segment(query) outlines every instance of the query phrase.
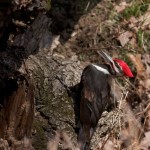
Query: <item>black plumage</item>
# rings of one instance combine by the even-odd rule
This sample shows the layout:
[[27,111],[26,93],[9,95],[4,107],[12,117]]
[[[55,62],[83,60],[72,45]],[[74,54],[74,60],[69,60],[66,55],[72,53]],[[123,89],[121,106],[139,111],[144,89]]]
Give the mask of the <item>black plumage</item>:
[[[102,71],[98,70],[94,65],[88,65],[83,71],[81,78],[80,85],[81,92],[80,101],[80,122],[81,126],[78,135],[78,141],[80,149],[88,149],[90,142],[92,136],[96,128],[98,122],[100,118],[102,113],[106,107],[109,103],[111,87],[111,82],[112,78],[110,73],[107,74]],[[111,70],[110,69],[109,65],[105,64],[98,66],[107,70]]]

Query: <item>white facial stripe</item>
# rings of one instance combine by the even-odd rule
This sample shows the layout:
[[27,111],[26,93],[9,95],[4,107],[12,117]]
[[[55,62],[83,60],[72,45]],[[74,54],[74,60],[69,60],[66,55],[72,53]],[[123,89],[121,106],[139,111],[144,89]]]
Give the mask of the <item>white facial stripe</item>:
[[108,72],[109,71],[99,66],[92,64],[97,70],[103,72],[105,74],[111,74]]
[[[116,62],[118,65],[117,69],[118,69],[119,73],[120,71],[119,70],[123,71],[122,69],[122,65],[121,67],[120,64],[117,62]],[[119,69],[118,68],[119,67]]]
[[113,66],[117,74],[118,72],[119,74],[119,71],[114,62],[113,61]]

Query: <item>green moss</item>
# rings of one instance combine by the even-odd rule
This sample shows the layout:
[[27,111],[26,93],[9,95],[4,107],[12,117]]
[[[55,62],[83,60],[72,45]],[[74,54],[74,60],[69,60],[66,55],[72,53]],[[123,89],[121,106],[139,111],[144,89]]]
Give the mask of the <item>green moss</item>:
[[40,93],[39,98],[41,100],[42,104],[46,106],[47,112],[48,110],[51,114],[54,110],[54,112],[60,112],[61,115],[63,112],[63,111],[65,112],[69,110],[67,109],[68,110],[62,109],[62,105],[63,107],[64,108],[71,105],[71,101],[72,103],[70,96],[69,98],[67,92],[61,91],[60,89],[60,91],[55,97],[54,92],[56,91],[53,91],[53,85],[49,82],[46,83],[45,80],[43,72],[38,72],[38,75],[40,75],[39,80],[40,78],[39,82],[39,86],[38,91],[40,91],[41,95]]
[[72,105],[72,101],[70,97],[69,98],[67,92],[65,92],[61,95],[56,97],[58,98],[56,100],[55,97],[53,94],[54,93],[49,93],[43,100],[45,106],[47,106],[43,108],[42,111],[45,114],[49,116],[52,116],[54,118],[58,119],[58,120],[63,118],[65,117],[66,119],[71,118],[72,118],[73,114],[73,110],[72,112],[73,109],[71,105]]
[[146,2],[142,2],[140,1],[137,0],[133,1],[133,2],[131,6],[126,8],[122,13],[123,14],[121,14],[123,18],[129,19],[131,16],[138,17],[142,15],[148,10],[149,2],[144,1]]
[[74,109],[72,108],[73,102],[71,98],[72,97],[68,97],[67,91],[61,87],[56,88],[60,85],[58,80],[56,80],[54,76],[50,74],[48,78],[45,77],[45,74],[42,69],[38,68],[37,69],[34,75],[33,75],[35,79],[36,83],[35,90],[36,88],[36,96],[35,100],[37,105],[42,105],[43,107],[37,109],[46,116],[47,116],[46,120],[41,117],[41,118],[37,117],[33,124],[33,129],[36,129],[36,133],[34,136],[33,140],[33,144],[36,150],[46,150],[47,138],[44,132],[46,132],[42,129],[44,128],[44,130],[46,125],[46,128],[57,128],[61,130],[62,129],[71,132],[69,133],[73,133],[74,131],[72,127],[69,123],[65,123],[67,122],[71,122],[71,124],[73,123],[74,119]]
[[[58,123],[62,122],[59,120],[73,120],[74,111],[72,107],[73,103],[71,97],[68,97],[67,91],[65,92],[61,89],[58,91],[53,91],[53,84],[46,79],[42,70],[38,69],[36,73],[38,76],[36,79],[36,83],[38,84],[36,90],[36,103],[41,104],[44,106],[39,110],[42,111],[47,117],[48,115],[51,119],[52,124],[56,125],[59,129],[59,127],[62,128],[60,124]],[[52,80],[51,78],[50,80]],[[58,90],[57,88],[56,90]]]
[[139,29],[137,34],[138,46],[141,47],[142,47],[142,39],[143,31]]
[[123,19],[130,19],[130,17],[135,16],[133,17],[138,17],[144,14],[148,9],[150,2],[148,0],[142,1],[136,0],[132,0],[132,2],[131,6],[127,7],[123,12],[119,13],[117,13],[113,8],[110,14],[110,18],[111,20],[114,19],[116,20],[114,21],[118,21],[117,22],[122,20]]
[[44,131],[42,127],[42,123],[40,121],[34,120],[33,125],[33,129],[36,130],[36,134],[34,136],[33,141],[33,145],[36,150],[46,150],[47,145],[47,141]]
[[41,3],[43,8],[47,11],[49,11],[51,8],[51,0],[45,0],[47,1],[42,1],[42,3]]

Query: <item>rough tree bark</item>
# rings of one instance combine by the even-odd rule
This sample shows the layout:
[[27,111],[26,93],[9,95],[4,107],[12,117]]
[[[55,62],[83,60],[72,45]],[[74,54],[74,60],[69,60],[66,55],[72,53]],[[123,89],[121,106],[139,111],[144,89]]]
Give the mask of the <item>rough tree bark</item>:
[[[47,144],[47,138],[50,140],[55,136],[54,131],[58,130],[62,132],[63,131],[68,133],[74,143],[76,143],[76,136],[74,128],[75,127],[74,104],[71,97],[68,96],[66,88],[62,84],[58,79],[58,78],[68,86],[72,86],[79,82],[81,71],[82,69],[76,55],[70,51],[67,55],[62,53],[64,52],[67,53],[68,49],[63,49],[61,46],[57,52],[53,49],[57,44],[57,37],[52,35],[48,30],[49,30],[50,21],[45,15],[41,14],[35,21],[33,25],[33,32],[28,33],[28,30],[24,35],[20,35],[27,40],[28,45],[33,45],[36,47],[40,46],[40,50],[37,54],[30,56],[26,63],[27,67],[28,65],[28,70],[31,72],[35,82],[36,92],[35,100],[36,102],[37,113],[33,126],[37,131],[35,135],[34,142],[34,147],[37,149],[45,149]],[[34,50],[30,46],[29,49],[25,47],[26,43],[18,46],[23,46],[29,51]],[[39,39],[41,40],[39,41],[34,39]],[[42,47],[39,45],[43,45],[45,47]],[[40,39],[39,37],[36,35],[40,35]],[[28,38],[32,36],[32,39]],[[45,137],[45,132],[47,137]],[[67,146],[71,148],[70,145]]]
[[[53,139],[54,135],[55,137],[54,131],[60,132],[68,132],[69,137],[73,138],[72,140],[75,144],[76,138],[74,127],[75,127],[74,108],[74,104],[72,100],[68,95],[66,89],[58,79],[58,78],[68,86],[72,86],[79,82],[80,75],[81,71],[81,67],[76,55],[70,50],[67,55],[61,54],[63,52],[67,53],[66,50],[62,50],[60,46],[60,52],[55,52],[53,47],[56,47],[58,36],[53,36],[49,30],[50,28],[51,20],[45,15],[41,13],[36,19],[30,28],[24,33],[18,35],[15,39],[11,48],[14,48],[14,53],[10,51],[10,49],[1,53],[2,58],[3,57],[1,66],[3,69],[1,73],[2,83],[0,84],[4,84],[4,88],[1,90],[4,91],[8,88],[10,88],[10,93],[8,97],[7,96],[8,94],[2,96],[2,100],[3,102],[1,112],[0,137],[3,139],[1,143],[2,147],[6,147],[7,146],[16,149],[20,149],[23,144],[25,138],[31,138],[32,135],[34,148],[39,150],[46,149],[48,140]],[[30,79],[33,79],[35,87],[35,102],[36,106],[35,115],[35,119],[32,127],[33,129],[31,134],[31,127],[33,119],[34,113],[34,94],[33,96],[34,91],[33,84]],[[6,73],[8,78],[5,82],[4,78]],[[9,87],[12,81],[15,87]],[[67,145],[71,148],[73,148],[73,145]],[[30,77],[25,77],[27,73]],[[11,69],[7,70],[6,71],[6,67]],[[32,148],[30,144],[28,145]]]

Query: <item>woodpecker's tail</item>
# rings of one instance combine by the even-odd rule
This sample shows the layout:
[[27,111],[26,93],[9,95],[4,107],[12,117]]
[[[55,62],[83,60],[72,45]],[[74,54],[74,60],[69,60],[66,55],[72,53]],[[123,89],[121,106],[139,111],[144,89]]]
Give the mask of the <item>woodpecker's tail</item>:
[[91,126],[85,125],[83,126],[81,126],[78,134],[78,145],[80,150],[87,150],[91,149],[89,148],[90,144],[91,137],[92,137],[94,132],[93,128],[89,127]]

